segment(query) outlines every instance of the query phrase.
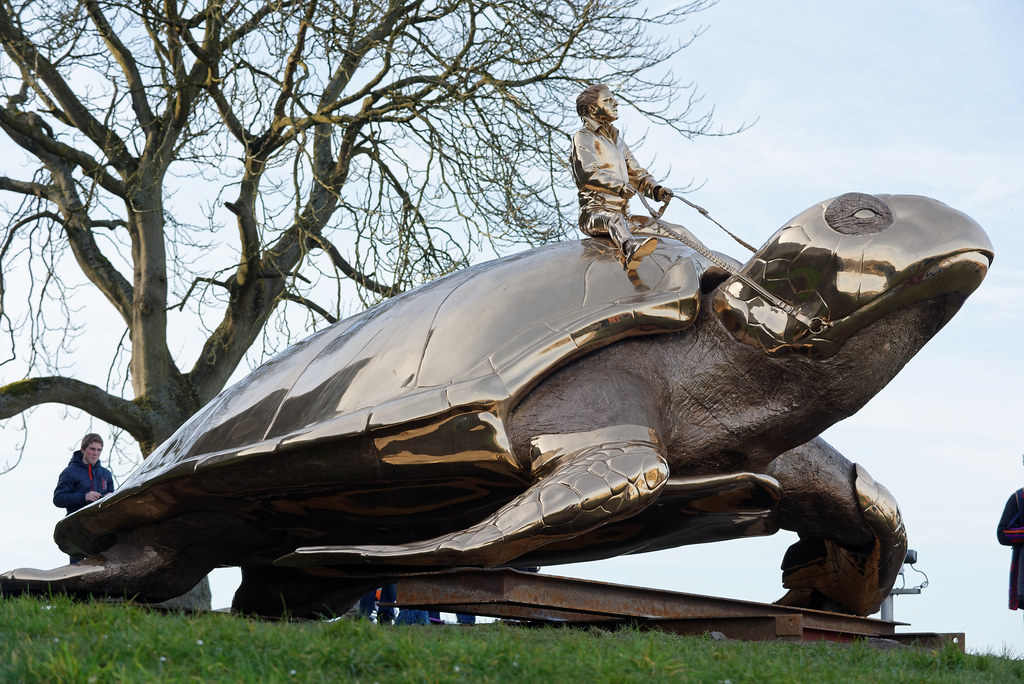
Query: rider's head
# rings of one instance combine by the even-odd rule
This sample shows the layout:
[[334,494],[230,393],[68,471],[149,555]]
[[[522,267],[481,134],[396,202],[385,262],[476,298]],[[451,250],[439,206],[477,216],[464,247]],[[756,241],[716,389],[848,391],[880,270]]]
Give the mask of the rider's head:
[[581,92],[576,101],[576,109],[579,117],[591,118],[604,122],[609,122],[617,119],[617,103],[606,84],[594,84]]

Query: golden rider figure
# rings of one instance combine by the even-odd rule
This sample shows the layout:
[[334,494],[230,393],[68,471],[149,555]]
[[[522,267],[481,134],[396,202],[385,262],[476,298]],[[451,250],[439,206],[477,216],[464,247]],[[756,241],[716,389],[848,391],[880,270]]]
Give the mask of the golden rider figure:
[[612,123],[617,119],[617,102],[606,84],[597,84],[586,88],[576,99],[576,109],[584,125],[573,137],[570,164],[577,187],[580,208],[579,227],[587,236],[609,236],[620,250],[627,270],[635,269],[644,257],[652,253],[658,244],[655,237],[633,237],[633,230],[638,227],[628,211],[629,200],[638,192],[659,202],[666,202],[674,196],[671,190],[657,184],[653,177],[639,165]]

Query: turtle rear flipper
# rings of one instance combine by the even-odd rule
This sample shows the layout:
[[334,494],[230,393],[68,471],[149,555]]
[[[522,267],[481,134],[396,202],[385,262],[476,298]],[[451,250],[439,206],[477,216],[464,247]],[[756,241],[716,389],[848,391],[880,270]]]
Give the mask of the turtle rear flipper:
[[[233,515],[207,511],[187,514],[120,534],[108,547],[98,551],[79,563],[46,570],[23,568],[0,575],[0,587],[3,593],[47,594],[51,592],[118,598],[133,598],[151,603],[162,602],[182,595],[190,590],[212,570],[233,555],[269,544],[277,538],[272,533],[245,522]],[[202,533],[212,524],[224,532],[221,536],[211,537]],[[66,547],[64,551],[80,555],[90,550]]]
[[76,563],[48,570],[21,568],[0,575],[0,594],[41,594],[60,593],[83,596],[103,596],[113,598],[137,598],[150,603],[162,602],[184,594],[197,584],[212,568],[192,562],[185,563],[170,555],[162,555],[152,549],[129,544],[118,544],[107,551]]
[[908,541],[901,514],[892,495],[884,486],[877,484],[860,465],[856,465],[855,494],[865,520],[874,537],[873,541],[858,548],[845,547],[832,540],[802,536],[787,552],[783,562],[783,585],[790,590],[778,603],[785,605],[833,610],[867,616],[877,611],[895,583],[906,556]]
[[104,570],[102,562],[97,563],[94,559],[64,566],[49,570],[42,570],[31,568],[20,568],[0,574],[0,595],[11,595],[41,593],[47,593],[55,590],[70,593],[79,593],[71,589],[63,590],[64,586],[71,587],[88,585],[90,581],[80,582],[81,578],[98,573],[102,574]]

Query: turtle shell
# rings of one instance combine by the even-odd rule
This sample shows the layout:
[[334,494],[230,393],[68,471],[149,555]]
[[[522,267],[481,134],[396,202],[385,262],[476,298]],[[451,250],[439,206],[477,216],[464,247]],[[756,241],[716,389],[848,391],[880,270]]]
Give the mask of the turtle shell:
[[[381,483],[418,477],[417,464],[423,463],[422,477],[443,481],[445,461],[474,462],[482,469],[522,470],[509,448],[503,425],[512,408],[544,377],[576,358],[626,337],[683,330],[693,323],[698,310],[700,278],[708,264],[686,246],[666,238],[636,271],[625,273],[614,247],[602,239],[556,243],[467,268],[398,296],[318,332],[282,352],[212,400],[139,466],[118,492],[61,521],[56,535],[62,547],[96,552],[95,538],[174,515],[183,506],[205,508],[200,499],[215,499],[219,508],[230,508],[232,498],[266,501],[268,492],[307,492],[315,481],[321,501],[331,490],[332,501],[318,506],[337,509],[355,505],[339,501],[340,482]],[[528,465],[520,477],[524,484],[529,475]],[[279,505],[276,514],[290,513]]]

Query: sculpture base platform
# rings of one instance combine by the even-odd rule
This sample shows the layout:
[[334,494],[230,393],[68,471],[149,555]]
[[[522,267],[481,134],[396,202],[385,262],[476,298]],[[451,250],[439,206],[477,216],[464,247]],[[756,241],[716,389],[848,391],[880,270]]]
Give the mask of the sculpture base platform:
[[487,570],[466,569],[435,574],[403,578],[398,581],[398,605],[402,607],[486,616],[529,624],[613,629],[624,624],[685,635],[715,631],[737,640],[828,641],[847,642],[860,639],[881,639],[926,647],[941,647],[952,644],[965,651],[964,633],[916,633],[895,631],[902,623],[815,610],[607,583],[505,569]]

